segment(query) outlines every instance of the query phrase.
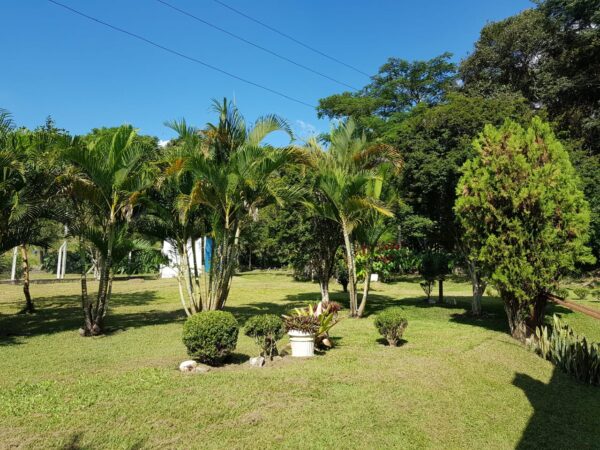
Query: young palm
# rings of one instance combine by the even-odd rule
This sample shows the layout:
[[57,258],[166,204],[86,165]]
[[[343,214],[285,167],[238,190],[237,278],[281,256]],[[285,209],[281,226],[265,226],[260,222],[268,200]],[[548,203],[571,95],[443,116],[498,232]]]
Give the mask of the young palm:
[[[373,209],[368,209],[364,214],[356,229],[356,237],[358,242],[363,246],[365,254],[365,265],[362,297],[357,312],[358,317],[362,316],[365,309],[370,288],[370,279],[372,271],[375,251],[381,240],[386,234],[392,230],[395,222],[391,217],[384,215]],[[397,201],[396,193],[390,184],[390,179],[393,174],[393,168],[387,164],[383,164],[378,170],[377,176],[368,182],[365,191],[366,195],[381,202],[388,208],[392,210]]]
[[394,148],[384,145],[374,145],[368,142],[365,136],[357,136],[354,122],[350,120],[333,129],[328,137],[329,147],[325,150],[313,138],[308,145],[313,160],[312,164],[317,173],[316,187],[327,201],[307,204],[316,213],[339,223],[342,231],[345,248],[349,282],[348,289],[350,300],[350,313],[354,318],[359,315],[357,300],[357,281],[354,249],[353,244],[353,233],[358,224],[363,220],[367,211],[371,211],[392,217],[392,213],[381,201],[367,194],[367,186],[373,180],[379,177],[375,169],[385,163],[399,168],[401,158]]
[[129,225],[135,208],[139,203],[142,193],[152,184],[145,161],[149,148],[137,139],[137,131],[130,126],[122,126],[115,129],[104,130],[85,139],[73,139],[63,152],[64,158],[70,165],[61,179],[66,191],[73,202],[76,215],[71,224],[72,228],[71,232],[91,243],[98,253],[99,285],[95,302],[90,301],[87,294],[87,283],[84,270],[82,274],[82,305],[84,313],[84,327],[83,331],[85,335],[96,335],[101,333],[111,293],[113,274],[113,265],[123,258],[135,244],[129,233]]

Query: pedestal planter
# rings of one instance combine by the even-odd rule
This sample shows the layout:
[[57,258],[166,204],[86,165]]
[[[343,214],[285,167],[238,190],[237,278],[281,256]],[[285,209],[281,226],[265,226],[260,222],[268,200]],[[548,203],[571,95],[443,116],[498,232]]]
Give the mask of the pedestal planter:
[[315,335],[310,333],[306,333],[301,331],[295,330],[290,330],[288,333],[290,340],[292,353],[292,357],[310,357],[314,356],[314,347]]

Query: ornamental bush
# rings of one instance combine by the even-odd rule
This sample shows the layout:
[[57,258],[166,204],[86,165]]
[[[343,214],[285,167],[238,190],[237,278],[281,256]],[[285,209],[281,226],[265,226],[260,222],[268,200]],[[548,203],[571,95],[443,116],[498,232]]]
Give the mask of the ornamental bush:
[[585,300],[588,294],[588,289],[582,287],[580,288],[574,288],[573,291],[579,300]]
[[379,332],[387,341],[390,346],[397,346],[408,324],[408,322],[404,316],[404,312],[402,308],[398,307],[392,307],[386,309],[377,315],[374,322],[375,326]]
[[581,183],[566,151],[554,135],[549,125],[535,117],[527,129],[509,121],[499,128],[488,125],[474,143],[476,158],[466,162],[462,169],[463,174],[457,187],[456,213],[461,225],[461,238],[470,256],[489,277],[490,282],[496,287],[504,304],[511,333],[515,338],[524,341],[542,324],[549,292],[557,288],[563,275],[575,270],[578,264],[595,262],[586,244],[589,234],[590,211],[581,188]]
[[237,321],[231,313],[222,311],[205,311],[193,315],[188,318],[184,324],[183,329],[183,343],[187,348],[189,356],[201,362],[209,364],[216,364],[222,362],[236,347],[239,330],[239,326]]
[[277,345],[277,341],[282,338],[284,331],[284,324],[281,318],[272,314],[265,314],[263,315],[257,315],[252,317],[246,322],[244,330],[245,335],[254,338],[261,351],[261,356],[272,358],[274,356],[278,354]]

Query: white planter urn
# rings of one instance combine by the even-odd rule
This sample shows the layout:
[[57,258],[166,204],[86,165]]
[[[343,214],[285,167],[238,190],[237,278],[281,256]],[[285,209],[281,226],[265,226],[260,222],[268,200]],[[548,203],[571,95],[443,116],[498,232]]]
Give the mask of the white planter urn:
[[314,356],[315,338],[314,334],[304,332],[296,330],[290,330],[288,333],[290,340],[292,353],[292,357],[310,357]]

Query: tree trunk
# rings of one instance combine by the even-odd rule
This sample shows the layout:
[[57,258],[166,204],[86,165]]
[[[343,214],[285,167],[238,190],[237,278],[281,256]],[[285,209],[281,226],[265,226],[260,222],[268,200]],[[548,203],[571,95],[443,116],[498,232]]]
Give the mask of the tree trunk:
[[475,262],[471,260],[468,261],[468,266],[471,278],[472,286],[472,308],[471,313],[475,316],[480,316],[482,311],[482,298],[486,288],[487,284],[482,278],[478,270]]
[[81,304],[84,317],[84,325],[80,332],[82,336],[89,336],[93,327],[92,310],[92,305],[89,300],[87,282],[87,269],[85,255],[85,251],[81,236],[79,239],[79,251],[81,263],[80,283],[81,287]]
[[24,244],[20,246],[21,258],[22,258],[23,280],[23,292],[25,297],[26,305],[23,312],[31,313],[35,312],[34,304],[31,298],[30,291],[30,268],[28,258],[28,251],[27,246],[28,245]]
[[350,308],[350,317],[357,317],[357,294],[356,290],[357,286],[356,273],[354,254],[349,231],[346,223],[342,220],[342,228],[345,246],[346,248],[346,259],[348,274],[348,288]]
[[362,317],[366,306],[367,298],[369,293],[373,260],[373,253],[372,249],[367,249],[367,256],[365,266],[365,278],[363,284],[363,293],[360,305],[358,309],[357,316]]
[[512,337],[524,343],[529,337],[535,334],[535,329],[543,324],[544,315],[547,302],[547,297],[546,293],[541,293],[534,299],[533,304],[527,303],[521,304],[517,301],[502,294],[504,302],[504,307],[506,312],[510,330]]
[[441,278],[439,279],[438,280],[438,303],[440,303],[440,304],[444,302],[444,295],[443,284],[444,280]]
[[365,274],[365,278],[363,286],[363,293],[362,297],[361,302],[358,309],[357,316],[360,318],[363,314],[366,306],[368,294],[369,293],[370,285],[371,272],[370,261],[366,267]]
[[321,295],[321,302],[328,302],[329,300],[329,279],[324,278],[319,280],[320,289]]

